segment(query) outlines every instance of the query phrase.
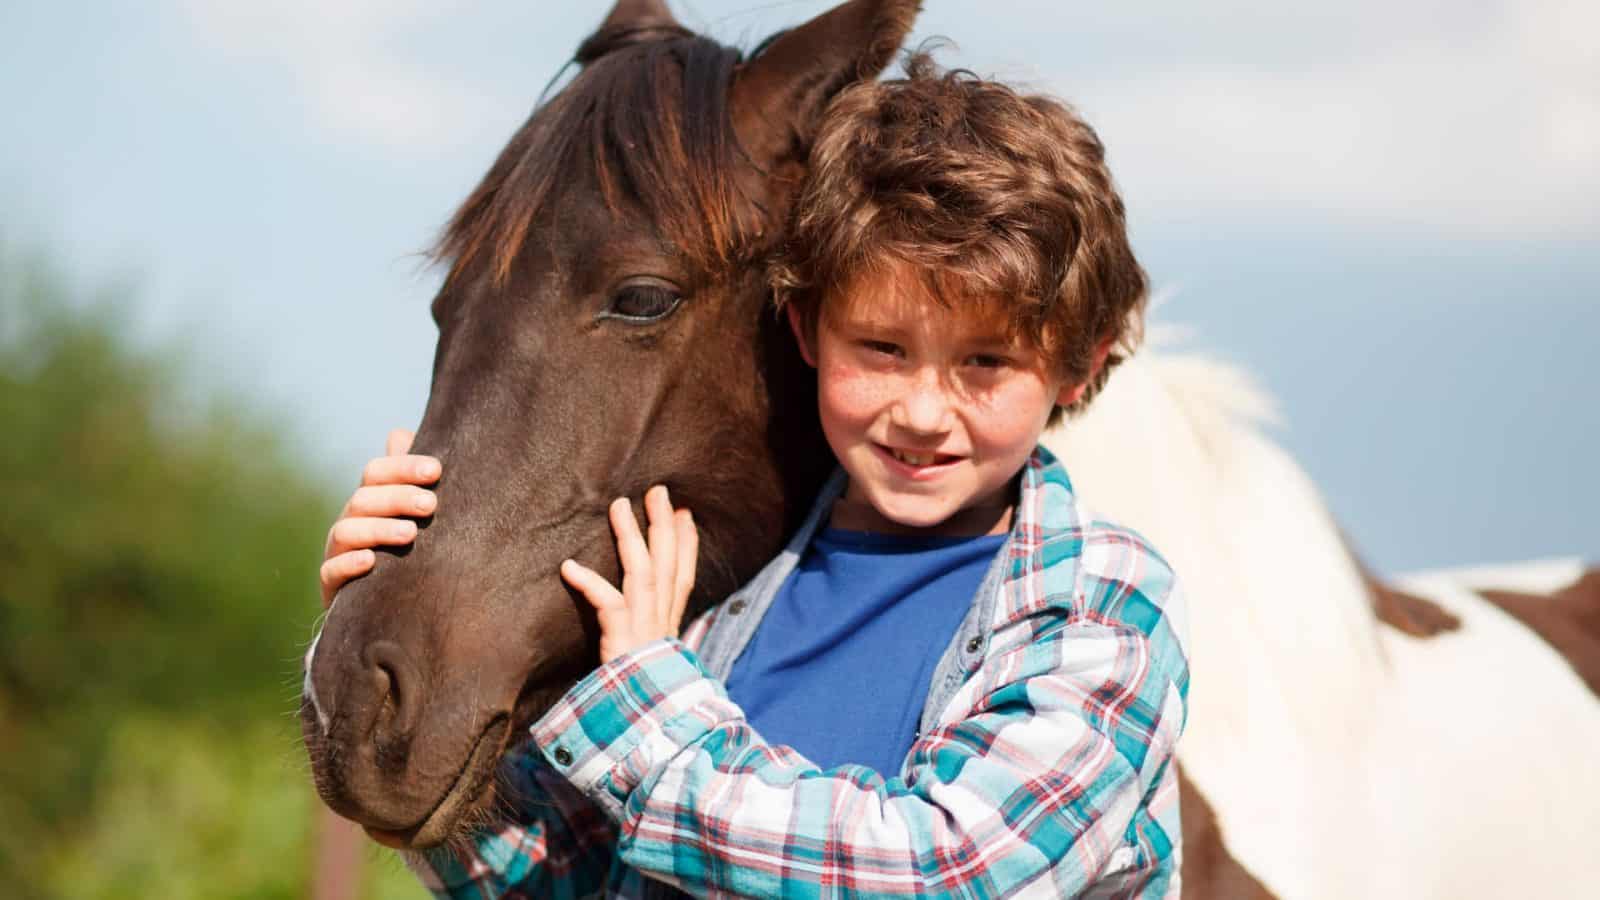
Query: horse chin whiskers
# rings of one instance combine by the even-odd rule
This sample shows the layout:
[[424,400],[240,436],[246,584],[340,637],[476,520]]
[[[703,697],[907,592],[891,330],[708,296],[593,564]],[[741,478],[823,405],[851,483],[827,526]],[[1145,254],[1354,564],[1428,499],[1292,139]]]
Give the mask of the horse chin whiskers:
[[502,764],[506,750],[515,743],[508,734],[505,742],[488,765],[488,772],[474,776],[474,796],[460,807],[447,832],[437,844],[426,847],[403,848],[401,853],[416,855],[428,850],[442,850],[460,859],[468,859],[474,851],[473,835],[484,830],[498,827],[513,819],[515,807],[507,797],[515,797],[516,792],[508,780]]
[[475,848],[470,836],[486,828],[494,828],[514,819],[521,812],[540,807],[555,809],[554,804],[531,797],[519,787],[511,769],[504,764],[506,753],[520,750],[523,744],[518,735],[525,734],[524,730],[510,732],[500,758],[495,764],[492,776],[487,779],[479,795],[471,805],[462,810],[462,814],[441,846],[459,855]]

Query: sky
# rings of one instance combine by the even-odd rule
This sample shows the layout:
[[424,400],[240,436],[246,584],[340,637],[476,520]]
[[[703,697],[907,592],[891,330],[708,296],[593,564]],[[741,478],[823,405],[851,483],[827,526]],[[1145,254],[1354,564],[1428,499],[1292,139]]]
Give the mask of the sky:
[[[1273,435],[1298,456],[1361,551],[1383,572],[1562,555],[1600,560],[1600,480],[1592,469],[1600,428],[1595,357],[1600,340],[1600,7],[1591,0],[1396,0],[1089,3],[1075,0],[928,0],[913,39],[949,37],[941,60],[1065,97],[1099,130],[1128,205],[1135,249],[1163,299],[1152,319],[1187,329],[1189,347],[1245,366],[1277,400],[1283,421]],[[275,411],[318,474],[350,488],[391,427],[414,425],[425,401],[435,332],[426,310],[440,277],[421,255],[609,3],[466,2],[462,0],[165,0],[48,3],[26,0],[0,5],[0,245],[46,252],[82,289],[132,283],[139,298],[131,318],[143,339],[178,339],[193,347],[197,383],[243,393]],[[674,2],[683,22],[743,47],[828,8],[829,2]]]

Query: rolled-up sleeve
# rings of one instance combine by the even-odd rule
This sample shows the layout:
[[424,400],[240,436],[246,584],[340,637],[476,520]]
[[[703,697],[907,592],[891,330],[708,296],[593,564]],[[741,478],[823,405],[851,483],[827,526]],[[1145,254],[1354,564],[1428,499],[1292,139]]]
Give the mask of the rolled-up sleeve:
[[620,824],[618,851],[623,862],[694,893],[765,897],[1077,895],[1090,887],[1116,886],[1122,893],[1164,895],[1177,883],[1169,852],[1177,838],[1148,814],[1151,797],[1165,780],[1183,716],[1181,648],[1154,645],[1151,632],[1074,609],[1045,608],[1010,625],[1027,635],[985,662],[963,706],[968,713],[919,736],[903,774],[889,779],[861,766],[820,769],[790,749],[766,744],[688,649],[674,639],[657,642],[603,666],[573,689],[534,728],[534,739],[545,759]]

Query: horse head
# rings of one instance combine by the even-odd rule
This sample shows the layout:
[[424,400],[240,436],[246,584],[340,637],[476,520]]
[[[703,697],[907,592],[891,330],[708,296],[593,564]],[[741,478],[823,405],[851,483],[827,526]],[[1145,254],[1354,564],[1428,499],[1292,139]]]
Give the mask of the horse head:
[[447,227],[439,249],[449,271],[431,307],[439,332],[429,397],[413,450],[443,459],[437,509],[408,549],[382,553],[373,572],[342,589],[307,657],[301,716],[317,789],[329,806],[392,846],[419,848],[440,844],[491,802],[496,762],[556,698],[597,663],[597,627],[588,606],[558,579],[558,564],[572,556],[615,580],[620,572],[605,513],[609,500],[665,483],[676,504],[693,510],[701,532],[701,566],[690,616],[727,595],[775,553],[833,463],[814,420],[814,382],[771,309],[763,259],[780,241],[792,192],[805,171],[808,132],[833,94],[887,66],[909,31],[918,0],[854,0],[773,38],[749,56],[681,27],[659,0],[622,0],[576,54],[577,74],[521,127]]

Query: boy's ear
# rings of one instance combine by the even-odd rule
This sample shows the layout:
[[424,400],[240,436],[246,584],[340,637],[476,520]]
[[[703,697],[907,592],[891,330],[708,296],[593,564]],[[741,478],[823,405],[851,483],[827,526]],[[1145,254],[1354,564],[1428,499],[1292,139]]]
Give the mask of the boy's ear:
[[764,50],[737,70],[731,96],[730,114],[740,143],[758,164],[771,164],[800,154],[816,121],[831,98],[850,84],[876,77],[888,65],[910,31],[921,4],[919,0],[853,0],[777,36]]
[[784,307],[789,324],[794,336],[801,355],[805,362],[813,368],[817,366],[815,354],[807,335],[801,313],[795,304],[789,303]]
[[1088,381],[1070,385],[1064,386],[1057,395],[1055,405],[1059,407],[1070,407],[1079,401],[1087,389]]
[[1096,347],[1091,362],[1089,375],[1080,383],[1064,386],[1057,395],[1056,406],[1069,407],[1078,402],[1087,390],[1089,384],[1093,382],[1103,367],[1116,341],[1116,337],[1106,337]]

